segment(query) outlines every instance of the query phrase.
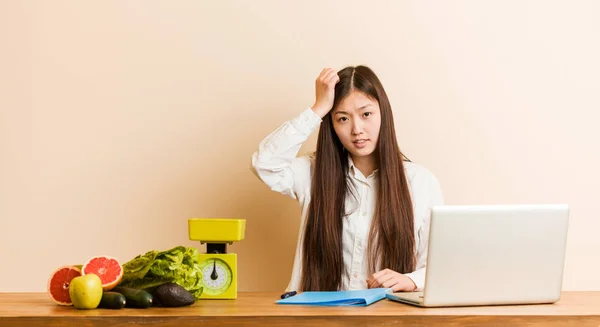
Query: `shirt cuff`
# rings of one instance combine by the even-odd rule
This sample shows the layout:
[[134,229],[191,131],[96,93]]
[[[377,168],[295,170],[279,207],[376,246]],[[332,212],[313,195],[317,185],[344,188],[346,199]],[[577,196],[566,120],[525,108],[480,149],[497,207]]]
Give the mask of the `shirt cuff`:
[[423,291],[424,287],[425,277],[425,269],[420,269],[416,271],[413,271],[415,272],[405,274],[405,276],[409,277],[415,284],[417,288],[413,291]]
[[291,125],[298,131],[304,134],[309,135],[317,128],[323,120],[310,108],[305,109],[300,115],[290,121]]

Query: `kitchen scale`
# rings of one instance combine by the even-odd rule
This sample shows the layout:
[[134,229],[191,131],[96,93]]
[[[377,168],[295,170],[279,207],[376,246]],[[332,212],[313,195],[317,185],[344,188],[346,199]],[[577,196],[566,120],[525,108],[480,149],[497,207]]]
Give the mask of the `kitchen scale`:
[[189,240],[199,241],[202,244],[206,243],[206,253],[199,253],[199,264],[201,269],[203,289],[200,299],[237,299],[237,254],[233,253],[227,253],[227,245],[231,245],[233,242],[240,241],[244,238],[245,230],[245,219],[213,218],[189,218],[188,223]]

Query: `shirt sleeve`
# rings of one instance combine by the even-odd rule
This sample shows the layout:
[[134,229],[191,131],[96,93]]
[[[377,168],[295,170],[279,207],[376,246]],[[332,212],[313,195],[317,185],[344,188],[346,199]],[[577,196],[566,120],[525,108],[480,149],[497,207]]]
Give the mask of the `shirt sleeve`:
[[417,260],[415,271],[404,275],[408,276],[415,283],[416,287],[415,291],[423,291],[425,284],[425,279],[427,258],[429,233],[431,214],[431,210],[434,206],[443,205],[444,201],[440,185],[437,179],[431,174],[428,187],[429,199],[427,202],[427,208],[422,227],[419,231],[419,243],[417,246],[417,252],[416,256]]
[[302,145],[308,138],[313,131],[318,128],[321,122],[321,118],[308,108],[298,116],[282,125],[270,134],[259,144],[259,149],[252,155],[251,170],[272,190],[284,194],[296,199],[304,195],[305,191],[309,188],[311,176],[311,158],[307,156],[300,157],[296,157]]

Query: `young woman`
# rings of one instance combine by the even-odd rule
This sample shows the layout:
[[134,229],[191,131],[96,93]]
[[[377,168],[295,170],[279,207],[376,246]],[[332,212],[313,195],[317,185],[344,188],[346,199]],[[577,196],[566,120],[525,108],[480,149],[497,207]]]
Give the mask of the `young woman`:
[[[258,151],[252,156],[252,168],[259,178],[273,190],[298,200],[303,212],[292,275],[287,291],[324,291],[362,289],[380,287],[391,288],[395,291],[414,291],[423,289],[425,275],[430,213],[432,207],[444,203],[438,181],[429,170],[406,159],[400,150],[396,138],[391,107],[383,86],[372,70],[364,66],[346,67],[337,73],[335,69],[323,69],[316,81],[316,100],[313,106],[281,126],[260,143]],[[316,150],[312,155],[296,157],[299,149],[313,131],[320,126]]]

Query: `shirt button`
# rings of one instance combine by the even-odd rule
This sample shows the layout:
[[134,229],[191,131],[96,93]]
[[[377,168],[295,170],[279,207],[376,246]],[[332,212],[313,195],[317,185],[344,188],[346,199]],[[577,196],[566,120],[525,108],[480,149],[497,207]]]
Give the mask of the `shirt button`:
[[357,272],[356,274],[355,272],[353,275],[354,278],[357,278],[358,276]]
[[366,212],[364,212],[363,211],[362,216],[366,216]]
[[360,248],[361,245],[361,241],[358,241],[357,244]]

